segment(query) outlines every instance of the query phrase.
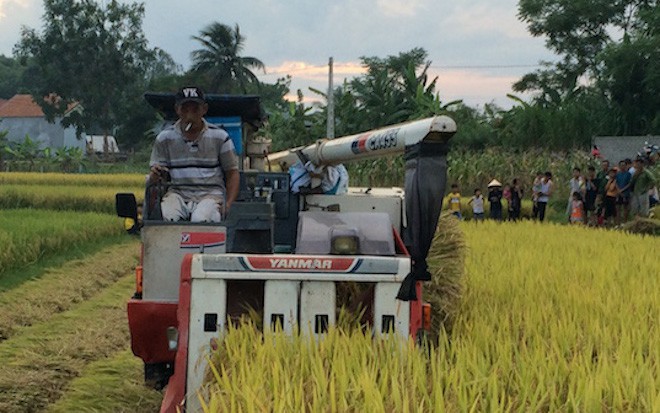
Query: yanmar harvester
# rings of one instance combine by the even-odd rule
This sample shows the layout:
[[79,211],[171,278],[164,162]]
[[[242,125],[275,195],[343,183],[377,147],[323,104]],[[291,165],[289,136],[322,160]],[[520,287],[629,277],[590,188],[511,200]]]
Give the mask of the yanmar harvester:
[[[361,284],[368,293],[362,296],[366,322],[376,336],[387,332],[418,340],[430,326],[430,306],[422,301],[423,281],[431,279],[425,260],[436,228],[444,194],[446,178],[448,141],[456,131],[456,122],[444,115],[395,125],[350,136],[320,140],[311,145],[270,154],[268,141],[255,135],[264,118],[258,96],[207,95],[207,120],[227,130],[241,159],[240,194],[229,215],[221,223],[165,222],[160,214],[160,198],[167,189],[167,184],[147,184],[141,222],[142,253],[136,272],[136,293],[127,305],[132,351],[144,361],[145,380],[157,388],[166,387],[161,412],[196,411],[200,408],[196,393],[202,383],[206,365],[205,357],[230,323],[250,311],[260,314],[264,329],[281,329],[284,333],[321,335],[336,322],[339,303],[346,304],[338,292],[345,283]],[[331,195],[320,193],[314,183],[339,163],[403,153],[405,158],[405,190],[398,188],[349,188],[346,193]],[[145,99],[169,120],[175,119],[173,94],[147,94]],[[139,221],[137,204],[133,194],[117,194],[117,215]],[[292,187],[293,171],[310,171],[310,187]]]

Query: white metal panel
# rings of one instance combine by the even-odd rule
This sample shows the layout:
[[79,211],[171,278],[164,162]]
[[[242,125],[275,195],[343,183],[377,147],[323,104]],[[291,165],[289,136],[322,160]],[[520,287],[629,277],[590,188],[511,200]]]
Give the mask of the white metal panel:
[[300,326],[302,334],[312,334],[317,336],[324,331],[320,331],[323,318],[326,322],[328,327],[336,324],[336,287],[334,281],[320,282],[314,280],[309,282],[302,282],[300,302]]
[[[206,357],[209,353],[211,339],[219,337],[225,331],[226,317],[226,299],[227,289],[225,280],[217,280],[197,279],[191,285],[190,322],[189,326],[186,401],[187,411],[193,412],[199,411],[200,407],[196,394],[197,390],[201,388],[207,363]],[[215,331],[204,331],[206,315],[215,315],[217,321]],[[192,268],[192,274],[201,275],[201,257],[197,256],[193,259]]]
[[264,330],[274,328],[274,323],[279,319],[277,322],[281,322],[282,330],[288,334],[292,333],[297,323],[298,313],[298,296],[300,283],[298,281],[266,280],[264,287]]
[[378,335],[383,333],[384,326],[391,320],[394,331],[403,337],[407,337],[409,333],[410,303],[397,300],[396,296],[400,287],[399,283],[384,283],[377,283],[375,287],[374,298],[374,305],[373,309],[374,313],[374,333]]
[[[307,195],[305,199],[309,211],[322,210],[330,205],[339,204],[340,208],[340,212],[383,212],[388,214],[393,225],[398,231],[402,231],[403,201],[403,190],[393,187],[391,191],[382,191],[377,194],[359,192],[359,189],[345,195]],[[353,189],[348,190],[353,191]]]
[[[202,252],[216,254],[225,252],[226,230],[225,226],[211,225],[196,225],[175,224],[171,225],[147,225],[142,228],[141,233],[144,246],[143,269],[143,298],[149,300],[178,300],[181,262],[185,254]],[[206,236],[201,236],[202,240],[215,237],[224,239],[221,244],[212,246],[206,245],[197,245],[196,236],[200,234],[211,234]]]

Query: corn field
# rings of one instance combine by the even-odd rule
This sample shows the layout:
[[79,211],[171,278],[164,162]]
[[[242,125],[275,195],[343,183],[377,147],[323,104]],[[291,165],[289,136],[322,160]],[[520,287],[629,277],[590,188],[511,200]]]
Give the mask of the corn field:
[[[453,150],[448,154],[447,191],[450,184],[455,182],[459,184],[464,195],[472,194],[475,187],[485,191],[489,182],[495,178],[504,184],[510,183],[514,178],[518,178],[529,197],[533,179],[536,173],[550,171],[553,175],[553,180],[562,200],[568,197],[568,182],[571,178],[572,168],[576,166],[581,168],[585,174],[589,165],[598,166],[587,152],[575,151],[564,153],[545,150],[514,151],[497,147],[481,151]],[[389,157],[347,164],[351,180],[350,184],[354,186],[403,186],[404,162],[403,157]]]
[[317,343],[303,336],[285,337],[274,333],[261,334],[250,326],[229,330],[213,358],[211,377],[204,391],[208,393],[205,412],[261,411],[368,412],[545,411],[604,411],[655,412],[660,407],[660,265],[656,257],[660,246],[656,238],[586,228],[524,222],[509,224],[488,223],[461,223],[468,247],[463,295],[451,335],[441,332],[434,346],[422,347],[393,338],[374,340],[368,332],[333,330]]

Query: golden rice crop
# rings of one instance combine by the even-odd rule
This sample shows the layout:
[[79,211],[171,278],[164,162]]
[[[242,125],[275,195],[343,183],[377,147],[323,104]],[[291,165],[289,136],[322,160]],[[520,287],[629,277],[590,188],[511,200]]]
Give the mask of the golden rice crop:
[[319,343],[303,336],[285,337],[272,333],[262,334],[250,327],[229,330],[213,358],[213,379],[207,385],[208,403],[204,411],[368,411],[372,412],[463,411],[656,411],[660,403],[660,275],[657,253],[660,246],[657,238],[586,228],[524,222],[509,224],[488,223],[462,223],[468,245],[465,291],[451,337],[441,333],[437,347],[423,349],[394,338],[374,340],[369,333],[333,330]]
[[144,186],[145,178],[145,174],[75,174],[53,173],[21,172],[0,172],[0,184],[4,185],[8,184],[19,185],[56,185],[79,186],[102,186],[125,187],[135,187]]
[[143,198],[144,187],[112,187],[100,186],[58,185],[36,184],[32,185],[16,184],[0,185],[0,208],[30,208],[60,210],[90,211],[110,213],[115,213],[115,194],[119,192],[133,192],[137,198]]
[[47,211],[43,210],[17,209],[15,210],[0,210],[0,274],[9,268],[26,264],[34,261],[43,255],[83,242],[91,241],[104,237],[117,235],[122,232],[121,221],[115,216],[90,212]]

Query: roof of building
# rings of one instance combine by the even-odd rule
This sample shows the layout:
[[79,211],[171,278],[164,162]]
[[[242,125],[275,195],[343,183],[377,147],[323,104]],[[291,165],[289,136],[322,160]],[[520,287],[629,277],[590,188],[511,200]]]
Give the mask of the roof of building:
[[[31,95],[27,94],[17,94],[2,104],[0,104],[0,118],[13,118],[36,117],[45,117],[44,113],[41,108],[33,99]],[[67,112],[74,108],[78,104],[72,104],[68,106]]]

